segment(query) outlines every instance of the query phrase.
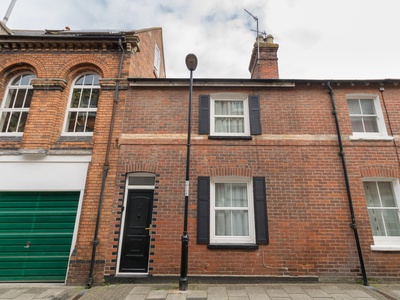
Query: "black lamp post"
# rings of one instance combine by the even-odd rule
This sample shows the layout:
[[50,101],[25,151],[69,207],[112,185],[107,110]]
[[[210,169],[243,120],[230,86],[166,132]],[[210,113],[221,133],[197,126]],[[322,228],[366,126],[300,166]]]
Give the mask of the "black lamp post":
[[184,226],[183,233],[181,239],[182,243],[181,258],[181,270],[179,282],[179,290],[184,291],[188,290],[188,280],[187,276],[188,266],[188,247],[189,237],[187,232],[188,222],[189,183],[190,157],[190,153],[191,121],[191,111],[192,101],[193,79],[193,72],[197,66],[197,57],[193,54],[188,54],[185,60],[187,68],[190,70],[190,85],[189,98],[188,121],[187,148],[186,167],[185,197],[184,220]]

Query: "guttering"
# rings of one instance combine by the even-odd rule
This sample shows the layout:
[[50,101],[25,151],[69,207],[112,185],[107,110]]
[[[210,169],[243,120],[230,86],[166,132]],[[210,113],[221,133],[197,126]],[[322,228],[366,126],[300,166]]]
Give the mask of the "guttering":
[[350,210],[351,222],[350,226],[353,230],[356,244],[360,263],[364,286],[368,286],[368,282],[361,247],[357,227],[352,198],[350,189],[350,185],[347,170],[344,151],[339,124],[334,97],[334,93],[331,87],[329,81],[327,84],[329,91],[333,112],[332,113],[334,117],[338,140],[339,148],[339,155],[341,158],[346,188],[348,201]]
[[122,45],[122,41],[120,38],[118,44],[122,51],[122,53],[119,65],[115,91],[110,124],[108,138],[105,160],[103,168],[103,173],[97,214],[95,230],[92,249],[92,254],[90,264],[90,268],[89,275],[87,281],[86,288],[91,288],[93,285],[93,275],[96,253],[96,249],[99,243],[98,237],[98,233],[100,224],[101,212],[104,195],[105,186],[107,175],[109,168],[109,157],[111,146],[112,137],[115,120],[115,114],[116,106],[118,102],[119,86],[119,81],[121,77],[123,60],[124,60],[125,51]]
[[[263,79],[259,80],[253,79],[232,79],[210,78],[202,78],[194,80],[193,85],[197,87],[255,87],[288,88],[295,88],[295,83],[290,80],[268,79]],[[189,85],[187,79],[179,78],[128,78],[128,82],[129,86],[134,87],[188,87]]]
[[[354,80],[335,80],[303,79],[259,79],[237,78],[196,78],[194,81],[194,87],[228,87],[273,88],[293,88],[302,85],[310,87],[326,86],[328,82],[338,86],[376,86],[380,87],[389,86],[400,86],[400,79],[376,79]],[[186,78],[128,78],[128,84],[132,87],[188,87],[188,83]]]

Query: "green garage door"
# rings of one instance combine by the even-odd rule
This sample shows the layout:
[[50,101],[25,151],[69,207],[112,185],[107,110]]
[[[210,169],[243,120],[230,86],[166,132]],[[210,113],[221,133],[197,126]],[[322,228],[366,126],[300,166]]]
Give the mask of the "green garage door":
[[79,192],[0,192],[0,281],[65,281],[75,223],[76,214],[79,200]]

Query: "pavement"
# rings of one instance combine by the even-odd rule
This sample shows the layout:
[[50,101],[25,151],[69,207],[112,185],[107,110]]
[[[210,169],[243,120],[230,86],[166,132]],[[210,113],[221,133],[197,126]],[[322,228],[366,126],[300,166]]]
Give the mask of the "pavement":
[[354,299],[363,300],[379,299],[400,300],[400,283],[376,284],[367,287],[359,284],[341,283],[289,283],[257,284],[189,284],[189,291],[179,291],[178,284],[116,284],[100,286],[95,286],[90,289],[79,286],[66,286],[62,284],[47,284],[1,283],[0,288],[0,300],[32,300],[36,299],[63,300],[111,300],[115,299],[122,300],[206,300],[243,300],[247,299],[254,300],[327,300],[331,299],[340,300],[350,300]]

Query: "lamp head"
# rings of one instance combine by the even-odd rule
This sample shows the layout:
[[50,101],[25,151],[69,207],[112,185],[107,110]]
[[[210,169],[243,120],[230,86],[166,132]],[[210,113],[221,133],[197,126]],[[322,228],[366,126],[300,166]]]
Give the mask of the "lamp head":
[[185,60],[187,68],[191,71],[194,71],[196,69],[198,61],[196,56],[193,54],[191,53],[187,55]]

